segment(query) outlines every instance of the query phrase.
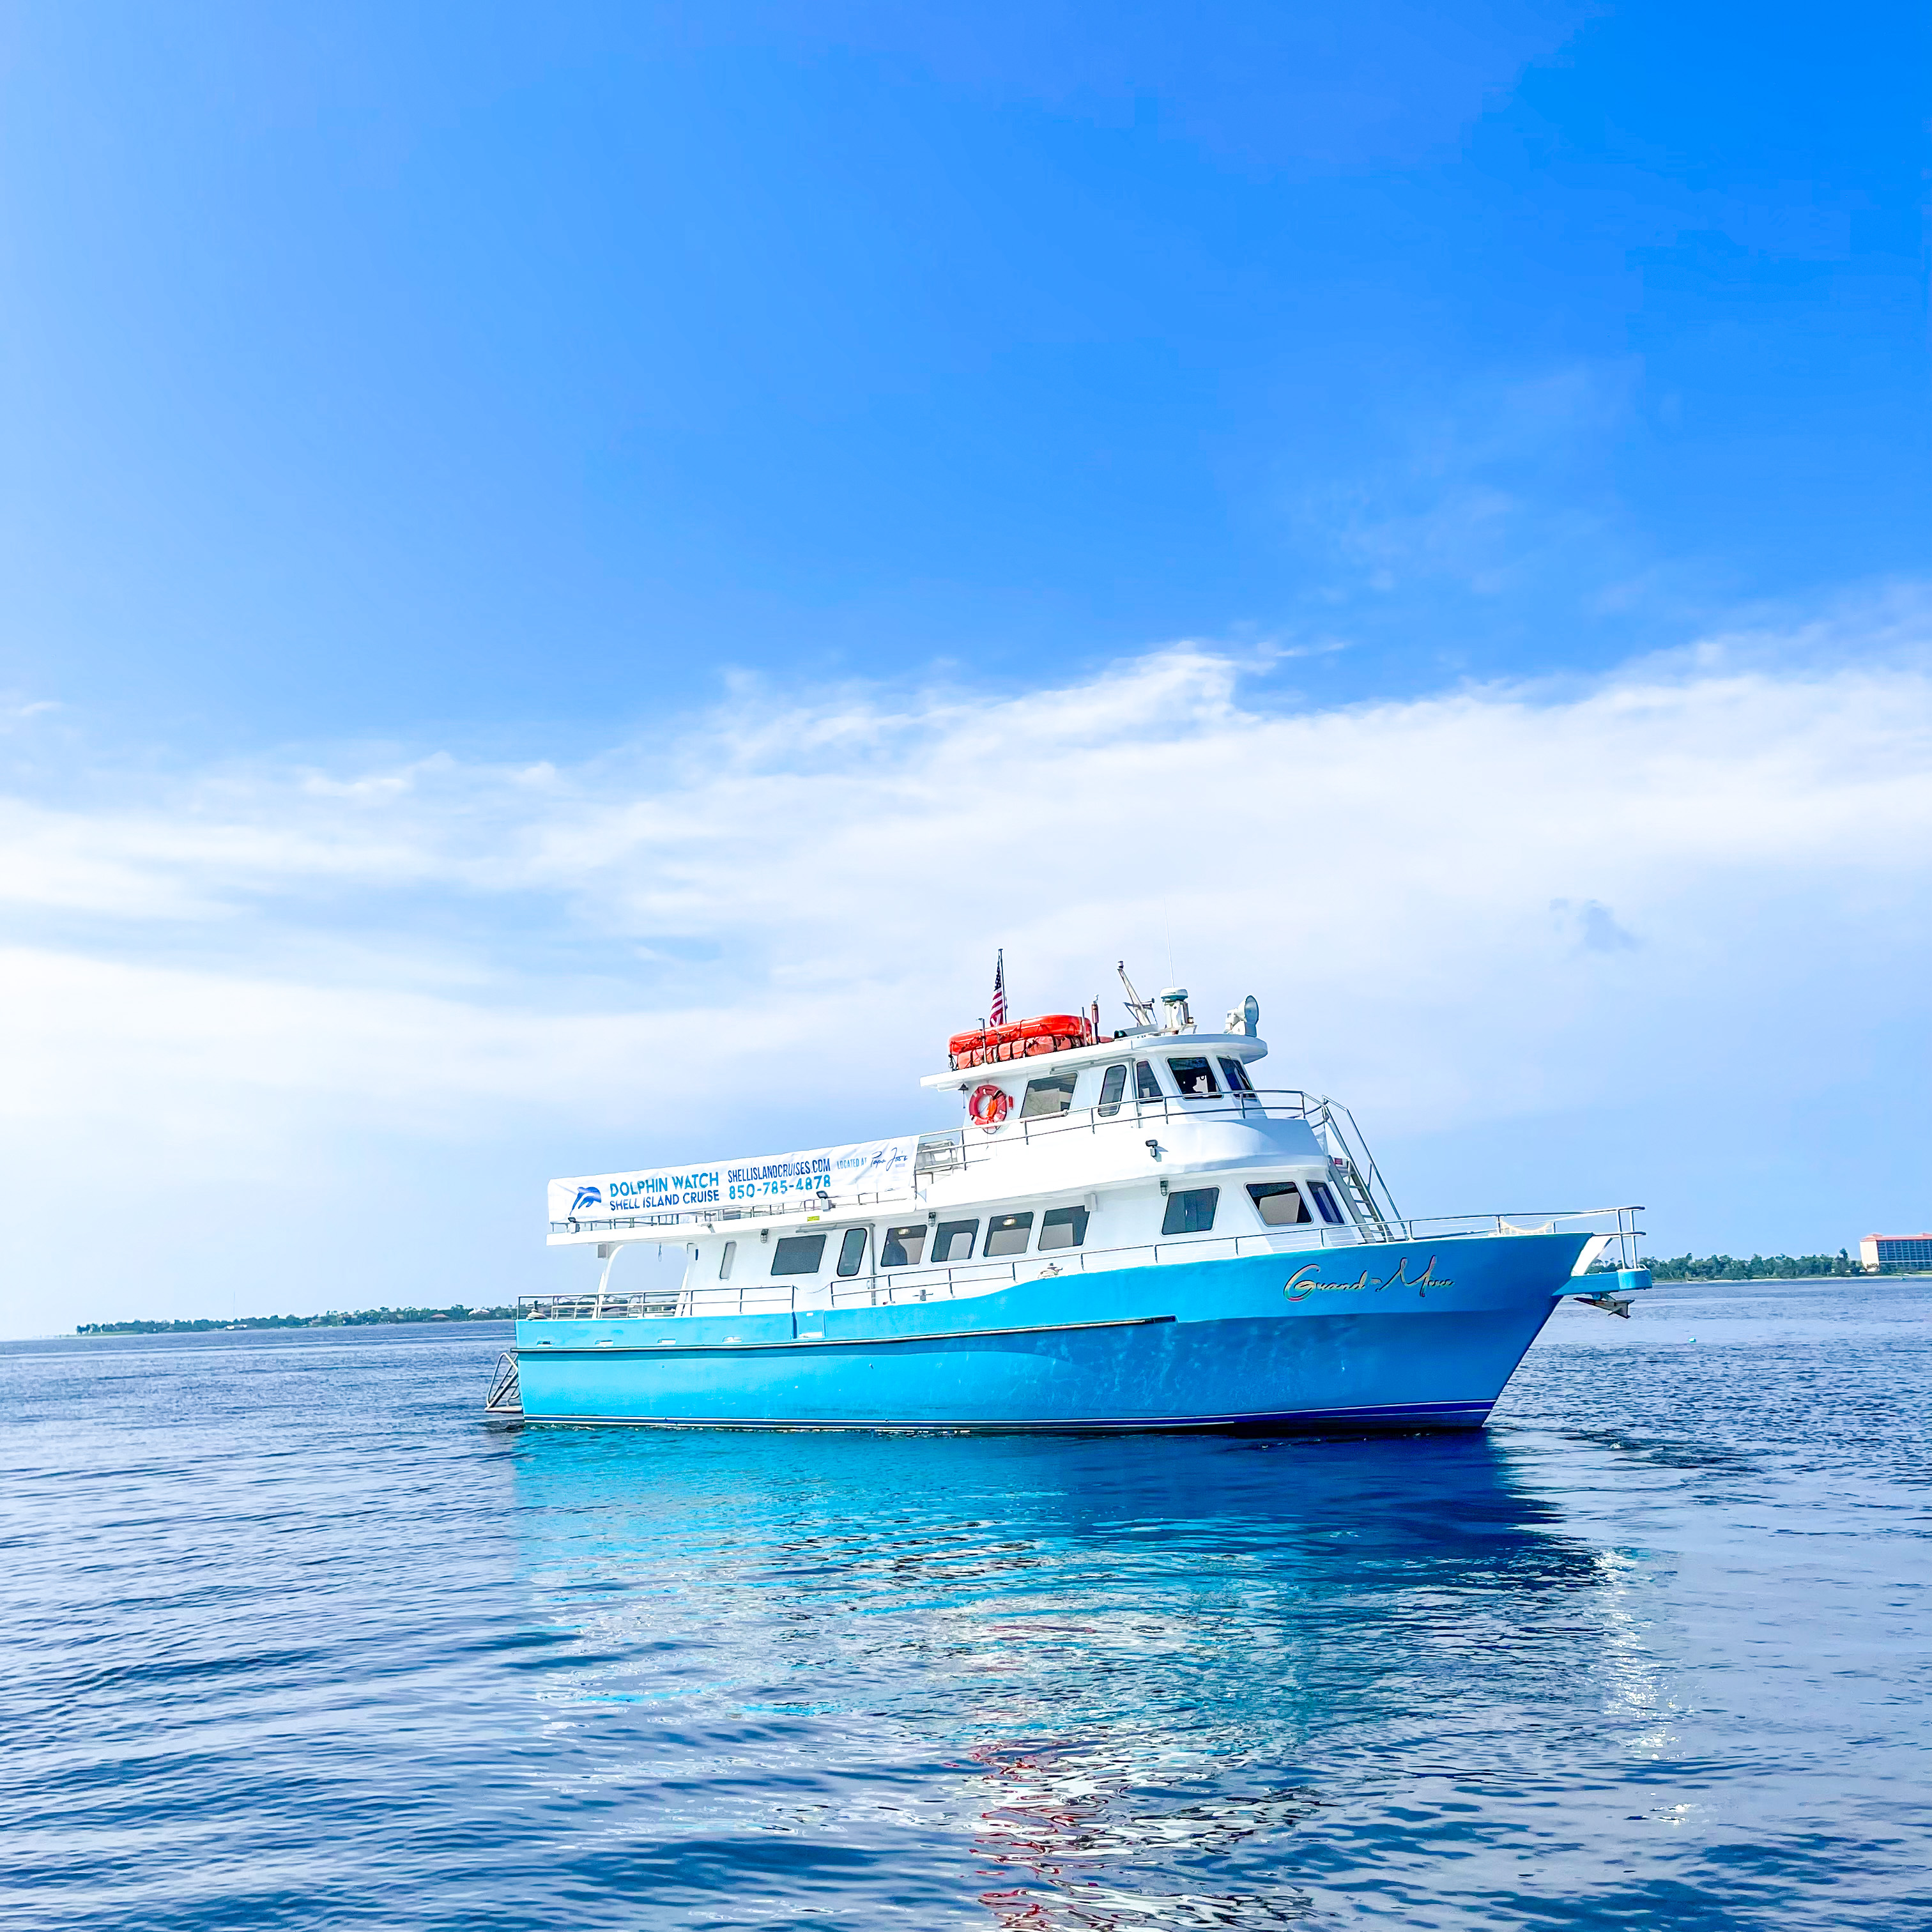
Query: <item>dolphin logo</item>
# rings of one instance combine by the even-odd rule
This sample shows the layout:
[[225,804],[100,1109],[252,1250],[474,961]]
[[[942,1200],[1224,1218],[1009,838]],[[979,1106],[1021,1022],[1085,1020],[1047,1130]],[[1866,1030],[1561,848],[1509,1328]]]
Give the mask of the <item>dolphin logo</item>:
[[601,1187],[594,1184],[584,1184],[579,1186],[570,1211],[573,1215],[587,1207],[602,1204],[603,1198]]

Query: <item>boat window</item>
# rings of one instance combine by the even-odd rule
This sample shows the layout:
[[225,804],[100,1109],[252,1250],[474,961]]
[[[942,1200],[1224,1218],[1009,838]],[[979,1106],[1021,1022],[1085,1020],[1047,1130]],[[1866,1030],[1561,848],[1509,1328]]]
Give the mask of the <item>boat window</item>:
[[1171,1058],[1168,1063],[1180,1094],[1184,1097],[1215,1097],[1219,1092],[1207,1057]]
[[1039,1252],[1083,1245],[1089,1216],[1084,1205],[1048,1210],[1042,1216],[1037,1247]]
[[1327,1182],[1315,1181],[1309,1184],[1309,1192],[1312,1197],[1324,1221],[1331,1225],[1342,1225],[1344,1216]]
[[1102,1117],[1112,1117],[1119,1112],[1126,1083],[1127,1068],[1124,1064],[1109,1066],[1106,1070],[1097,1111]]
[[1255,1090],[1242,1062],[1236,1058],[1222,1057],[1219,1061],[1228,1091],[1234,1094],[1252,1094]]
[[1028,1082],[1019,1114],[1022,1119],[1063,1114],[1071,1107],[1076,1078],[1071,1074],[1036,1078]]
[[858,1274],[863,1263],[866,1244],[866,1231],[860,1227],[846,1230],[842,1239],[836,1267],[836,1274],[842,1277],[850,1277]]
[[718,1278],[721,1280],[729,1280],[735,1257],[736,1244],[735,1240],[728,1240],[724,1244]]
[[822,1233],[780,1238],[775,1244],[771,1274],[774,1276],[815,1274],[819,1270],[826,1237]]
[[928,1223],[920,1223],[887,1228],[881,1250],[881,1264],[886,1268],[916,1265],[920,1264],[928,1230]]
[[939,1223],[934,1231],[933,1261],[935,1264],[971,1259],[978,1223],[975,1220]]
[[1215,1187],[1176,1192],[1168,1195],[1162,1228],[1163,1235],[1209,1232],[1214,1225],[1220,1189]]
[[1144,1060],[1135,1062],[1136,1101],[1159,1101],[1165,1097],[1150,1064]]
[[1264,1224],[1270,1226],[1304,1223],[1313,1220],[1297,1185],[1292,1183],[1251,1184],[1248,1189]]
[[1020,1214],[994,1217],[989,1224],[983,1253],[988,1258],[1024,1253],[1030,1237],[1034,1216],[1030,1211]]

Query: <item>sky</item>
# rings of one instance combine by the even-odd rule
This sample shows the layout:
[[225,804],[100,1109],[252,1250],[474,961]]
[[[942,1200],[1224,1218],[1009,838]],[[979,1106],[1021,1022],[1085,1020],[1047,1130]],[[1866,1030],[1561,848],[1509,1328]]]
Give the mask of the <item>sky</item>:
[[1274,1078],[1351,1103],[1409,1214],[1646,1202],[1654,1252],[1837,1250],[1866,1232],[1932,1227],[1925,956],[1932,926],[1932,456],[1924,213],[1932,20],[1921,8],[1565,4],[902,8],[159,5],[0,4],[0,1333],[51,1333],[82,1321],[508,1298],[574,1285],[585,1258],[542,1250],[546,1178],[952,1124],[916,1080],[985,1005],[995,948],[1027,1012],[1179,976],[1209,1013],[1256,994]]

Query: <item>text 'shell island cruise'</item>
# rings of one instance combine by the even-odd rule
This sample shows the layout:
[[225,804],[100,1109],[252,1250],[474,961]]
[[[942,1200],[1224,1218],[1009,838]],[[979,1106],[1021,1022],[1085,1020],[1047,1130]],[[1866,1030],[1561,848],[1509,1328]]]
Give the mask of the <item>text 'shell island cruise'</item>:
[[[1142,1000],[1122,971],[1131,1026],[1102,1038],[1098,1006],[1006,1024],[998,987],[992,1024],[952,1037],[946,1068],[922,1084],[959,1093],[965,1118],[958,1129],[740,1162],[585,1177],[550,1183],[550,1244],[594,1245],[605,1264],[595,1294],[526,1297],[488,1406],[530,1421],[689,1426],[1097,1430],[1480,1427],[1528,1346],[1565,1295],[1620,1313],[1649,1276],[1636,1266],[1636,1209],[1495,1214],[1426,1222],[1402,1219],[1348,1111],[1324,1097],[1266,1088],[1255,1076],[1267,1052],[1252,998],[1214,1034],[1198,1031],[1184,988]],[[678,1288],[626,1294],[620,1264],[626,1246],[681,1243],[688,1258]]]

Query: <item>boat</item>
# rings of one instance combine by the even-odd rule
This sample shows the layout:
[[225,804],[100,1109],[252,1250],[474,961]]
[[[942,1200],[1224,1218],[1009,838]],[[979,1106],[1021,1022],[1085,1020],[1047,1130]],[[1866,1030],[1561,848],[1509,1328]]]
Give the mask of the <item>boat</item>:
[[[1264,1084],[1258,1007],[1252,996],[1203,1031],[1181,986],[1144,1000],[1121,965],[1129,1026],[1102,1034],[1098,1000],[1085,1010],[974,1027],[948,1040],[946,1066],[921,1083],[958,1100],[958,1127],[761,1158],[568,1178],[549,1184],[548,1244],[594,1248],[604,1264],[595,1292],[526,1294],[485,1406],[525,1422],[688,1427],[1015,1431],[1472,1430],[1481,1427],[1530,1344],[1566,1297],[1621,1315],[1650,1280],[1637,1262],[1638,1208],[1403,1218],[1350,1110],[1327,1096]],[[680,1286],[626,1290],[620,1264],[626,1250],[644,1244],[682,1246],[686,1260]]]

